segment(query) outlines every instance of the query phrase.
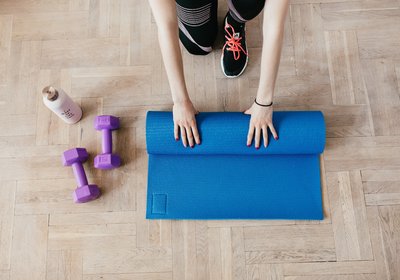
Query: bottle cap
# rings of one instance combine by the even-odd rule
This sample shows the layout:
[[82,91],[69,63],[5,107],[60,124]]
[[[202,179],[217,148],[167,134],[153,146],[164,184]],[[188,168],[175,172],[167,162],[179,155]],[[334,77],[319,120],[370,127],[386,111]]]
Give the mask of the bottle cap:
[[49,101],[53,101],[57,99],[58,97],[58,93],[57,89],[51,86],[46,86],[42,91],[43,96],[47,98]]

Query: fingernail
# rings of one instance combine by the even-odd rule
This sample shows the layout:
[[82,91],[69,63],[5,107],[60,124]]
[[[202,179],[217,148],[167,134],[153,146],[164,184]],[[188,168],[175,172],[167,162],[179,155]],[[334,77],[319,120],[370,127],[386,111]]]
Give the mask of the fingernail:
[[252,144],[247,144],[247,147],[250,147],[251,145]]
[[195,146],[190,146],[192,148]]
[[256,149],[259,149],[261,147],[256,147]]
[[274,138],[277,140],[280,138],[278,137]]
[[180,138],[175,138],[175,141],[178,141],[179,139]]
[[201,145],[201,142],[199,142],[198,145]]

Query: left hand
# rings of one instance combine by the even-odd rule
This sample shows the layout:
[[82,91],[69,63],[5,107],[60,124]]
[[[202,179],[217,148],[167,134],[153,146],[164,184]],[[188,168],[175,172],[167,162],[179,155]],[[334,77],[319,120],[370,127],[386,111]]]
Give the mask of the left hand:
[[247,146],[250,147],[252,143],[253,137],[255,142],[255,148],[260,149],[261,135],[262,134],[264,141],[264,147],[268,147],[268,128],[269,128],[275,140],[278,140],[278,136],[272,122],[273,108],[272,106],[268,107],[264,107],[260,106],[255,103],[243,113],[247,114],[251,116],[247,138]]

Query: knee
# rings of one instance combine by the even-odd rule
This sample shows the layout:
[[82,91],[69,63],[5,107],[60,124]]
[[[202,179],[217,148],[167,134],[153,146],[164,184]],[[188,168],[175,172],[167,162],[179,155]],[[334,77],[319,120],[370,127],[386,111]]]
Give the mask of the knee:
[[195,55],[206,55],[212,52],[212,48],[211,46],[207,47],[200,46],[200,45],[196,43],[191,40],[180,31],[179,34],[180,35],[179,37],[182,44],[189,53]]
[[236,15],[236,17],[244,21],[246,21],[250,20],[254,18],[261,12],[264,7],[266,0],[228,0],[228,5],[230,9],[230,11]]
[[189,53],[193,55],[200,55],[204,56],[209,54],[210,52],[211,54],[212,49],[209,51],[208,52],[203,50],[202,49],[191,46],[189,46],[185,44],[182,43],[182,44]]

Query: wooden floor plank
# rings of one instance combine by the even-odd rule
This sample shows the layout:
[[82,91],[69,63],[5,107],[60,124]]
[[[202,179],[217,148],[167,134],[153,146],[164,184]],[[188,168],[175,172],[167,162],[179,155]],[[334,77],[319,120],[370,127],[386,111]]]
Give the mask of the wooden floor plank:
[[115,249],[108,247],[110,248],[98,248],[95,250],[83,252],[83,274],[122,274],[137,273],[141,272],[156,273],[172,271],[172,253],[171,248],[139,248],[133,249],[129,248],[123,249]]
[[7,70],[7,63],[5,63],[9,58],[11,50],[12,29],[13,25],[13,17],[10,15],[1,15],[0,18],[0,44],[2,47],[0,50],[0,61],[3,61],[0,65],[0,85],[2,85],[6,84]]
[[355,31],[338,31],[333,31],[325,32],[325,39],[327,46],[327,55],[332,88],[332,92],[333,104],[345,105],[356,104],[366,104],[366,89],[362,74],[361,63],[359,57],[357,35]]
[[398,263],[399,265],[398,251],[394,248],[398,238],[395,233],[399,231],[399,209],[388,206],[384,206],[380,207],[376,206],[371,206],[367,208],[367,213],[371,237],[374,256],[377,279],[394,279],[399,278]]
[[398,245],[400,241],[400,206],[380,206],[378,209],[378,216],[380,227],[381,238],[383,243],[383,249],[385,253],[385,258],[387,266],[387,270],[390,277],[392,279],[400,278],[400,263],[399,250]]
[[332,226],[329,224],[321,224],[319,225],[310,225],[278,226],[248,227],[244,228],[244,238],[247,264],[260,264],[281,262],[312,261],[324,260],[329,261],[336,260],[335,247],[332,232]]
[[0,181],[0,270],[9,270],[10,268],[12,247],[14,216],[15,199],[16,185],[16,181]]
[[375,274],[375,265],[374,261],[349,261],[347,262],[339,262],[301,263],[287,264],[283,264],[283,269],[285,276],[307,275],[335,275],[358,274]]
[[363,69],[366,82],[366,86],[368,93],[370,102],[374,128],[375,130],[375,135],[400,135],[400,124],[394,120],[400,118],[400,98],[398,92],[398,86],[394,63],[390,60],[380,59],[382,60],[363,60]]
[[46,273],[47,245],[48,227],[47,229],[48,221],[48,215],[27,215],[25,216],[17,216],[14,218],[12,251],[10,277],[12,279],[45,279]]
[[303,5],[292,5],[290,8],[290,15],[292,32],[295,58],[295,66],[297,75],[321,74],[326,74],[328,71],[324,36],[322,30],[321,6],[317,4],[305,4]]
[[82,252],[78,250],[49,250],[48,253],[46,272],[46,279],[73,279],[82,280]]
[[320,276],[322,275],[314,276],[293,276],[285,277],[285,280],[336,280],[379,280],[377,279],[375,274],[345,274],[341,275],[326,275]]
[[40,13],[29,14],[31,13],[16,14],[14,17],[13,30],[13,40],[35,41],[61,39],[83,39],[87,38],[88,32],[88,13],[84,11],[71,12],[65,10],[64,12]]
[[373,259],[367,223],[363,189],[360,172],[357,171],[348,172],[328,173],[328,188],[332,214],[332,224],[334,233],[337,257],[337,261],[358,260],[369,260]]
[[400,153],[400,137],[396,136],[388,137],[356,137],[334,138],[328,138],[326,144],[326,149],[324,153],[325,161],[325,166],[327,171],[343,171],[357,169],[361,170],[366,169],[393,169],[400,168],[400,159],[397,155]]
[[364,170],[362,173],[362,177],[365,195],[365,201],[366,205],[395,205],[400,204],[400,189],[399,185],[400,179],[400,170]]
[[222,279],[222,272],[223,266],[222,268],[221,253],[221,249],[220,245],[221,241],[220,229],[218,228],[210,228],[208,231],[208,237],[209,243],[208,241],[209,261],[209,269],[210,271],[209,275],[209,279],[214,280],[218,279]]
[[171,280],[172,278],[172,273],[170,272],[158,272],[154,273],[134,273],[122,274],[124,273],[118,274],[91,274],[83,275],[83,280]]
[[398,25],[399,13],[399,9],[398,2],[390,0],[380,1],[372,0],[374,1],[342,1],[335,3],[323,3],[321,9],[324,22],[324,28],[328,30],[349,30],[354,29],[361,30],[382,29],[391,24]]

